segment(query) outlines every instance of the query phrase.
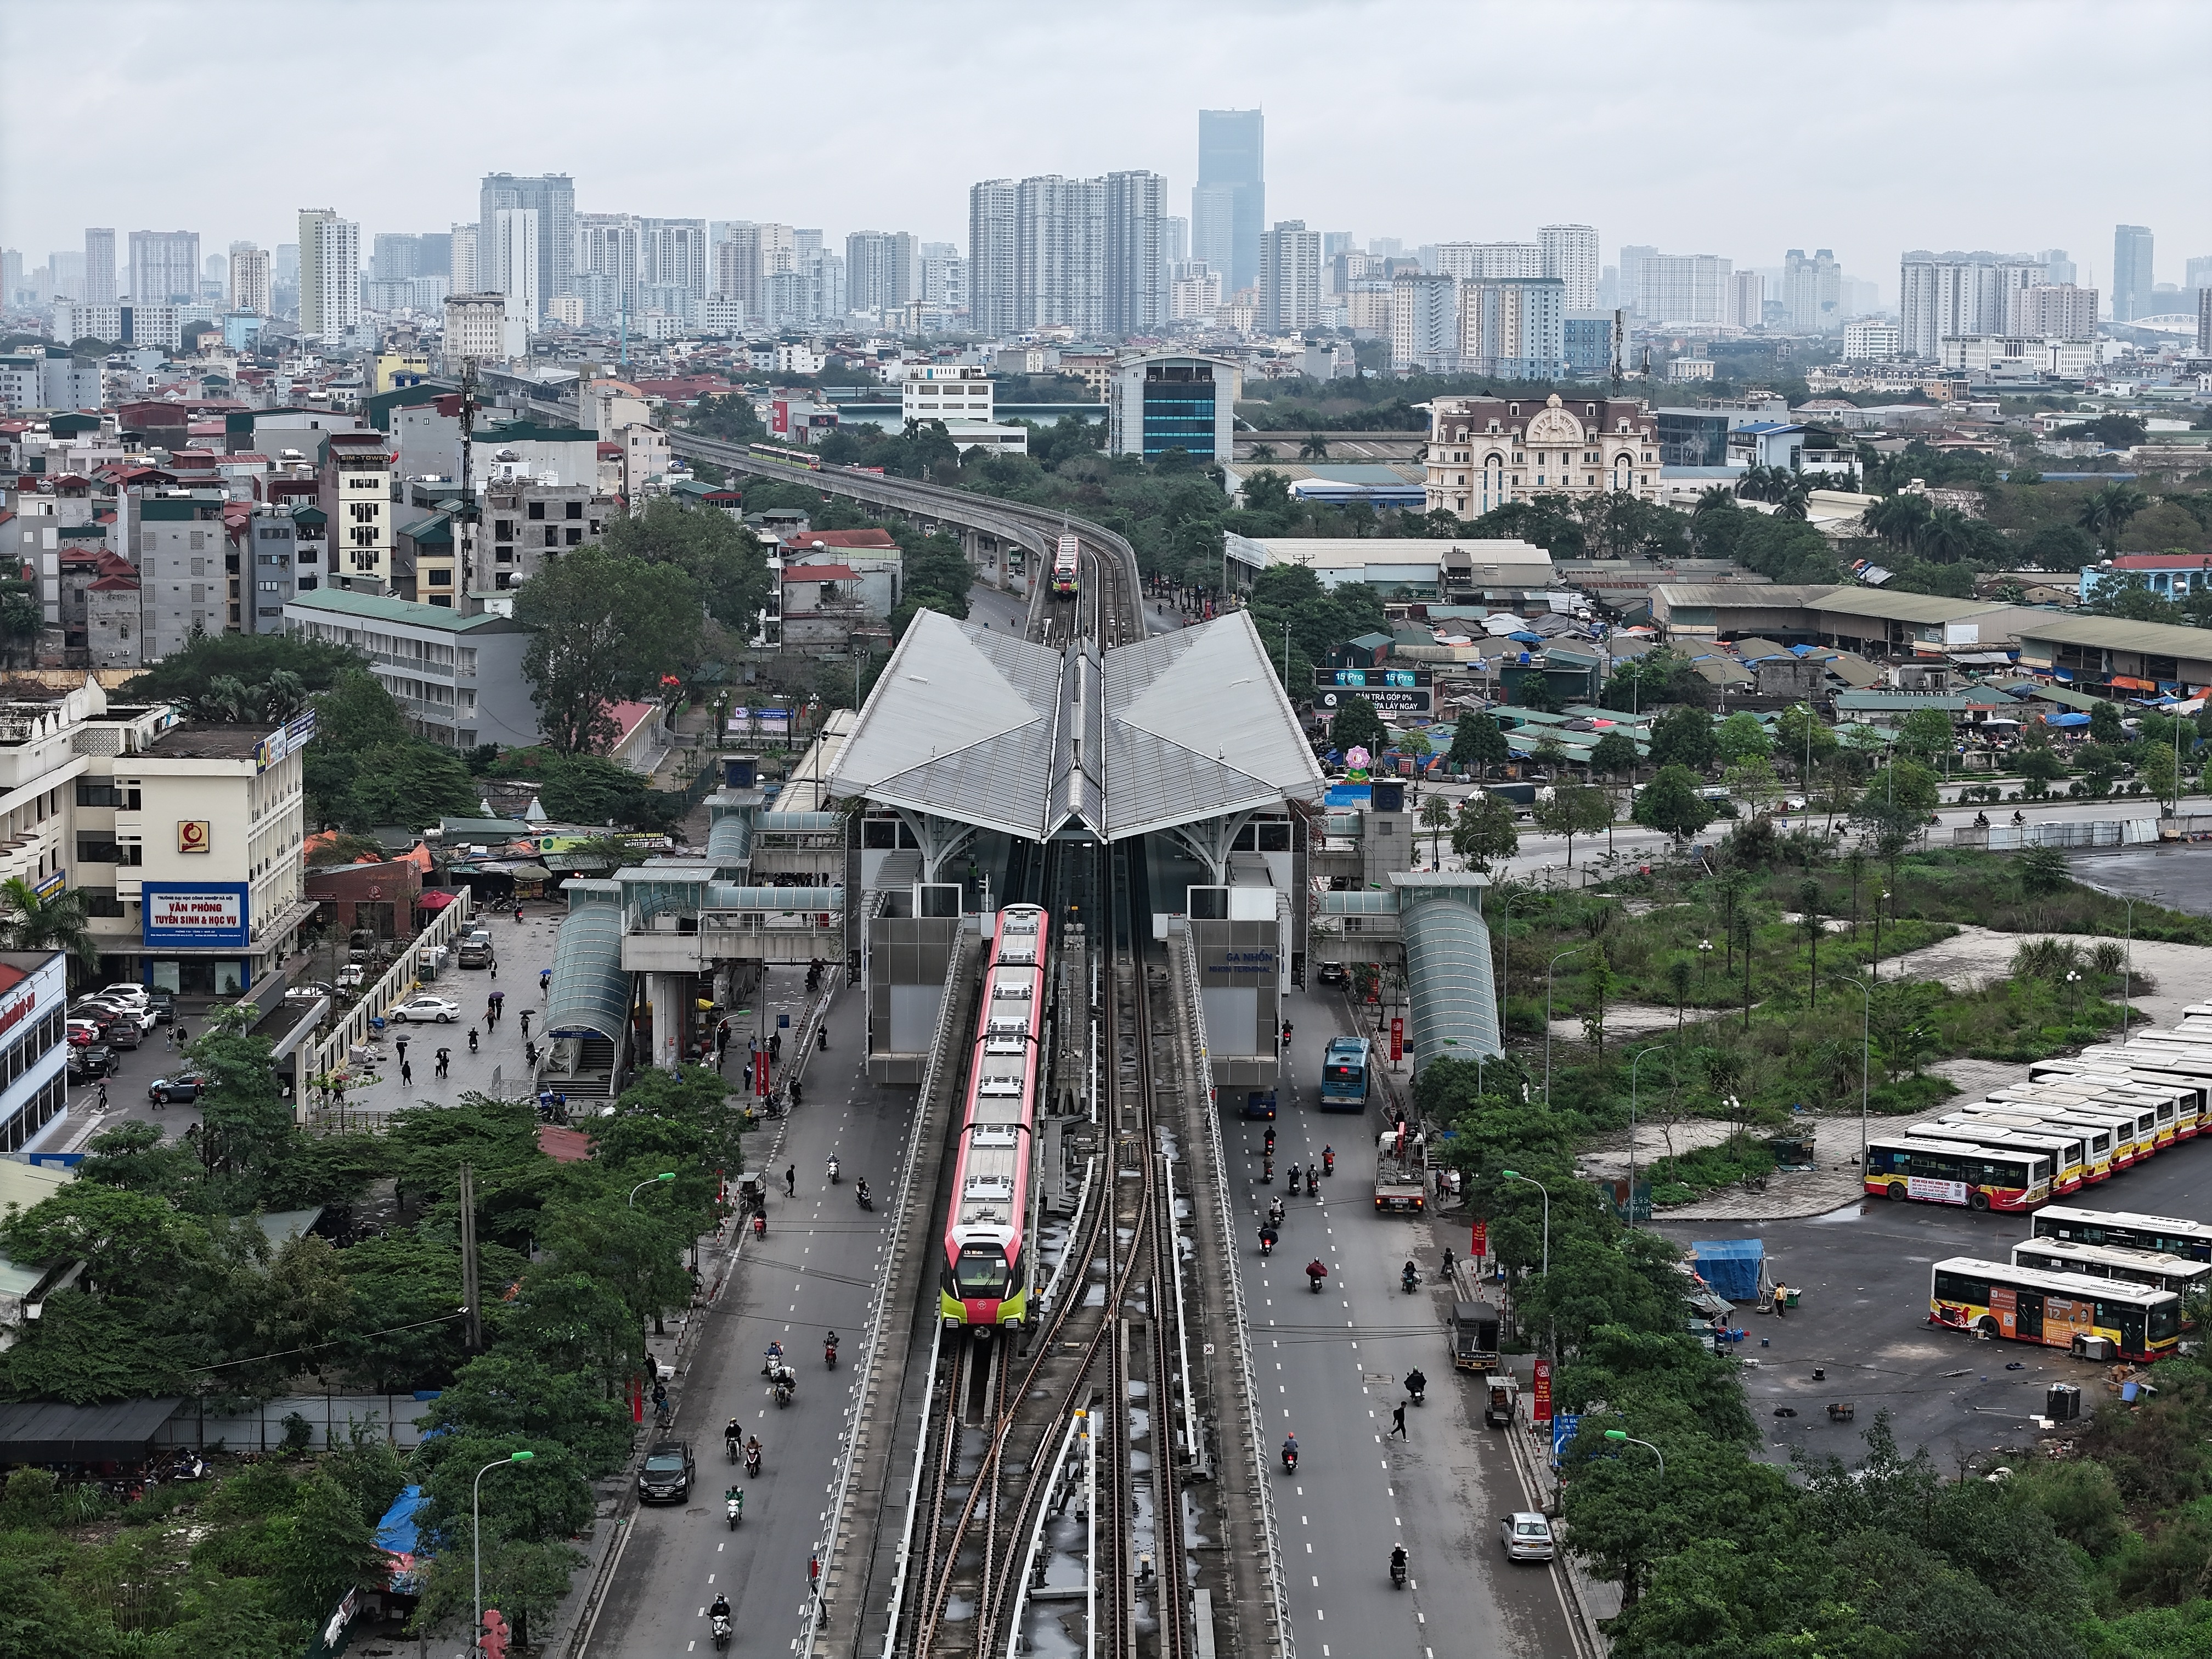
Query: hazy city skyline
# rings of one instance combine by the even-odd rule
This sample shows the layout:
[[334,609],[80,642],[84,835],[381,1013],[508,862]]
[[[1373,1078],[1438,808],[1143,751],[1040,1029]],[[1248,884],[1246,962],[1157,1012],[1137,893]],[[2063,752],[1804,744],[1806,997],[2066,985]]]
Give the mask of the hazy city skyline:
[[[101,48],[60,75],[29,77],[0,110],[0,240],[34,264],[82,246],[86,226],[198,231],[205,246],[293,241],[301,206],[329,205],[372,234],[475,222],[484,173],[570,173],[579,209],[820,225],[831,238],[878,226],[965,244],[969,185],[988,177],[1151,169],[1165,174],[1169,211],[1188,213],[1201,107],[1265,110],[1267,217],[1416,244],[1472,237],[1528,239],[1555,220],[1595,225],[1607,263],[1628,242],[1772,266],[1790,246],[1826,247],[1894,305],[1898,255],[1906,248],[2068,249],[2087,282],[2109,289],[2115,223],[2152,228],[2157,281],[2180,282],[2185,258],[2212,252],[2212,201],[2188,145],[2139,145],[2125,158],[2070,130],[2124,108],[2186,107],[2212,41],[2212,6],[2148,0],[2093,12],[2066,3],[1873,4],[1843,15],[1710,3],[1447,8],[1398,3],[1226,3],[1197,12],[1139,1],[1103,17],[1015,13],[957,0],[927,13],[860,0],[793,13],[723,6],[474,3],[465,31],[446,5],[88,0]],[[383,112],[343,141],[269,145],[270,90],[303,95],[343,65],[345,93]],[[1976,84],[2006,89],[1994,107],[1882,66],[1972,63]],[[237,97],[210,97],[189,42],[220,27]],[[407,56],[407,75],[378,92],[362,29]],[[40,14],[23,5],[0,9],[0,50],[27,50]],[[2022,13],[2064,11],[2081,21],[2060,55]],[[149,161],[164,153],[201,159],[179,174]],[[1465,189],[1452,186],[1451,151],[1467,155]],[[1560,73],[1505,73],[1542,59]]]

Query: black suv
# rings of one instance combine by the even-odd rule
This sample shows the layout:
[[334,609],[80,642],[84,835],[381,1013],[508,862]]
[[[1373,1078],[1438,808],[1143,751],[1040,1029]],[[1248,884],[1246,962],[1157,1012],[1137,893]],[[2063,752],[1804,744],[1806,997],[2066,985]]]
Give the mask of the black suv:
[[648,1451],[639,1478],[639,1496],[641,1502],[664,1502],[684,1503],[688,1499],[693,1473],[693,1458],[687,1441],[667,1440],[655,1443]]
[[1326,986],[1344,985],[1349,983],[1349,975],[1344,964],[1334,962],[1323,962],[1318,965],[1317,978],[1320,984]]

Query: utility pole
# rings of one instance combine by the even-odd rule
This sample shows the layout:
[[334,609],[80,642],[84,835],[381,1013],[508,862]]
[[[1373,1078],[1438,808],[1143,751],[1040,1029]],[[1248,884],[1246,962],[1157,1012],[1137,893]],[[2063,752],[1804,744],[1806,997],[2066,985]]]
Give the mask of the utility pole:
[[470,1352],[482,1352],[482,1339],[478,1270],[471,1165],[463,1162],[459,1172],[459,1218],[461,1239],[465,1313],[465,1346]]
[[455,520],[459,541],[461,602],[465,607],[468,594],[475,588],[479,579],[477,566],[477,530],[480,520],[472,474],[473,423],[477,404],[477,362],[473,357],[464,358],[459,416],[461,435],[459,484],[460,500]]

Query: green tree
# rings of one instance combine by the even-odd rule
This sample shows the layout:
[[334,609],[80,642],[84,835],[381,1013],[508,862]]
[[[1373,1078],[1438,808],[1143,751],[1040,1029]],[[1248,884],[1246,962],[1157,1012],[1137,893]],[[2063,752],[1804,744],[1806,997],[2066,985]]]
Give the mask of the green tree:
[[82,891],[71,888],[49,897],[41,897],[33,885],[20,877],[0,881],[0,946],[13,951],[39,954],[58,950],[68,957],[70,971],[95,972],[99,963],[99,945],[87,919]]
[[1895,890],[1897,863],[1905,850],[1922,833],[1937,805],[1940,793],[1936,775],[1917,762],[1899,759],[1873,775],[1852,810],[1852,816],[1873,838],[1876,854],[1889,866],[1892,890]]
[[2117,553],[2119,541],[2129,522],[2150,505],[2150,497],[2126,484],[2117,483],[2101,488],[2083,499],[2076,511],[2076,523],[2095,538],[2108,556]]
[[1718,759],[1726,766],[1752,758],[1766,759],[1772,751],[1772,743],[1756,715],[1740,711],[1725,718],[1714,732],[1714,749]]
[[1510,804],[1502,798],[1486,793],[1480,793],[1461,802],[1450,839],[1455,850],[1471,868],[1486,872],[1498,861],[1512,857],[1518,851],[1518,834],[1515,811]]
[[696,600],[720,624],[748,638],[770,592],[765,553],[752,533],[720,510],[690,510],[665,497],[653,500],[641,513],[608,522],[601,543],[605,552],[617,559],[677,568],[689,577]]
[[2099,699],[2090,709],[2089,732],[2094,741],[2100,744],[2116,746],[2126,743],[2127,737],[2119,708],[2109,700]]
[[1589,767],[1592,772],[1615,779],[1633,775],[1638,758],[1633,739],[1624,732],[1616,730],[1604,732],[1591,748]]
[[88,1290],[133,1294],[155,1291],[191,1243],[195,1226],[164,1199],[78,1180],[27,1208],[10,1208],[0,1223],[0,1249],[14,1261],[44,1268],[70,1260],[83,1261]]
[[434,1404],[423,1426],[451,1433],[488,1439],[553,1440],[574,1450],[588,1474],[600,1475],[617,1466],[630,1445],[632,1429],[626,1409],[581,1376],[554,1372],[532,1356],[502,1350],[478,1356],[462,1367]]
[[2152,744],[2146,746],[2137,766],[2138,775],[2147,790],[2171,812],[2178,811],[2180,780],[2172,750],[2163,745]]
[[291,1510],[270,1529],[270,1549],[275,1565],[270,1585],[275,1608],[287,1617],[307,1622],[325,1620],[356,1584],[381,1583],[390,1560],[376,1545],[374,1522],[363,1515],[356,1497],[327,1474],[317,1473],[301,1481]]
[[1908,713],[1899,728],[1898,746],[1906,753],[1924,763],[1934,763],[1950,753],[1954,741],[1952,719],[1948,710],[1929,708],[1914,709]]
[[1364,696],[1353,696],[1341,704],[1329,726],[1329,743],[1341,753],[1348,754],[1354,746],[1367,748],[1370,755],[1378,755],[1389,742],[1388,729],[1370,702]]
[[1652,724],[1648,760],[1657,768],[1680,767],[1700,774],[1711,765],[1717,753],[1717,744],[1712,720],[1702,708],[1681,705],[1668,709]]
[[1603,1064],[1607,1013],[1613,994],[1620,983],[1601,946],[1594,946],[1582,976],[1583,1001],[1581,1017],[1586,1036],[1595,1048],[1600,1064]]
[[364,750],[358,757],[348,798],[346,827],[359,833],[386,825],[421,831],[447,817],[470,817],[478,813],[481,793],[465,761],[457,752],[435,744],[414,740]]
[[243,686],[267,685],[277,672],[289,674],[307,694],[327,691],[347,672],[362,670],[362,658],[350,649],[295,635],[222,633],[196,635],[143,673],[125,683],[118,695],[133,702],[171,702],[186,705],[198,702],[216,678],[228,678]]
[[1799,884],[1797,893],[1800,912],[1800,926],[1805,935],[1808,951],[1808,1000],[1817,1007],[1818,981],[1817,958],[1818,945],[1823,928],[1823,893],[1820,882],[1808,877]]
[[1419,822],[1431,835],[1431,863],[1440,863],[1443,836],[1453,823],[1454,811],[1451,805],[1443,795],[1432,794],[1423,805]]
[[1588,835],[1607,829],[1613,820],[1613,804],[1603,790],[1589,785],[1565,782],[1553,786],[1548,799],[1540,799],[1532,813],[1539,828],[1546,833],[1564,836],[1566,842],[1566,862],[1571,866],[1573,840],[1577,835]]
[[1491,767],[1506,763],[1510,752],[1504,734],[1492,716],[1486,712],[1473,711],[1462,714],[1455,725],[1453,739],[1448,758],[1452,763],[1476,770],[1480,776],[1487,776]]
[[1712,807],[1701,797],[1697,776],[1680,763],[1663,765],[1656,776],[1639,791],[1632,815],[1634,823],[1672,835],[1677,841],[1685,841],[1702,830],[1712,820]]
[[680,672],[697,660],[701,637],[701,602],[692,578],[675,565],[623,558],[588,545],[565,555],[522,586],[515,599],[514,615],[532,634],[522,663],[549,747],[562,754],[589,753],[605,746],[616,734],[609,704],[620,697],[648,695],[662,673]]
[[1781,713],[1777,723],[1777,757],[1793,763],[1802,783],[1810,781],[1810,769],[1834,755],[1838,746],[1833,731],[1806,704],[1796,704]]

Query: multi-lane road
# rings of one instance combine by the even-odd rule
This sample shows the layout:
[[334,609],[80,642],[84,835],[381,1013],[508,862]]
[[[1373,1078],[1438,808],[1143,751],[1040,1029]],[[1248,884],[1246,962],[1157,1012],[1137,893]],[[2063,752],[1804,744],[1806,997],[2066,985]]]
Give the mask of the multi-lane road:
[[[1353,1030],[1340,996],[1292,991],[1285,1003],[1294,1036],[1279,1101],[1276,1183],[1261,1182],[1265,1126],[1224,1107],[1222,1133],[1237,1185],[1254,1358],[1299,1654],[1329,1659],[1504,1659],[1504,1656],[1573,1656],[1584,1651],[1559,1567],[1507,1564],[1497,1541],[1499,1516],[1534,1506],[1501,1431],[1483,1427],[1474,1388],[1452,1367],[1445,1327],[1450,1297],[1436,1276],[1447,1243],[1464,1254],[1465,1237],[1419,1221],[1376,1215],[1371,1203],[1381,1097],[1364,1116],[1318,1111],[1319,1055],[1330,1036]],[[1332,1146],[1336,1172],[1322,1179],[1320,1197],[1292,1199],[1273,1255],[1258,1258],[1258,1226],[1290,1164],[1316,1163]],[[1391,1437],[1393,1409],[1406,1399],[1401,1379],[1417,1364],[1430,1380],[1425,1406],[1408,1408],[1407,1438]],[[1388,1577],[1389,1548],[1401,1540],[1410,1552],[1411,1584],[1399,1592]],[[1302,1454],[1296,1474],[1285,1474],[1274,1449],[1294,1431]],[[1304,1268],[1317,1255],[1329,1269],[1322,1294],[1310,1291]],[[1399,1282],[1405,1261],[1418,1262],[1424,1288],[1408,1297]]]
[[[878,1089],[866,1078],[861,999],[846,993],[831,1003],[829,1050],[811,1054],[805,1077],[805,1106],[781,1121],[775,1142],[746,1148],[773,1176],[766,1238],[741,1231],[732,1269],[680,1375],[672,1433],[690,1442],[698,1472],[687,1504],[637,1508],[584,1651],[598,1659],[627,1659],[711,1650],[705,1611],[719,1591],[736,1609],[732,1656],[788,1655],[807,1605],[810,1557],[822,1537],[854,1402],[868,1315],[884,1273],[897,1178],[913,1125],[913,1091]],[[777,1408],[761,1371],[769,1342],[781,1340],[800,1378],[793,1402]],[[753,1480],[725,1460],[724,1426],[732,1418],[764,1443],[763,1474]],[[802,970],[775,969],[769,974],[768,1011],[797,1012]],[[724,1491],[733,1484],[745,1491],[743,1522],[734,1531],[725,1524]],[[823,1338],[832,1328],[843,1339],[836,1370],[824,1367]],[[854,1180],[868,1177],[876,1208],[859,1210]],[[841,1158],[841,1182],[826,1183],[826,1160],[834,1152]],[[797,1197],[784,1196],[785,1171],[795,1171]],[[829,1609],[833,1626],[848,1610]]]

